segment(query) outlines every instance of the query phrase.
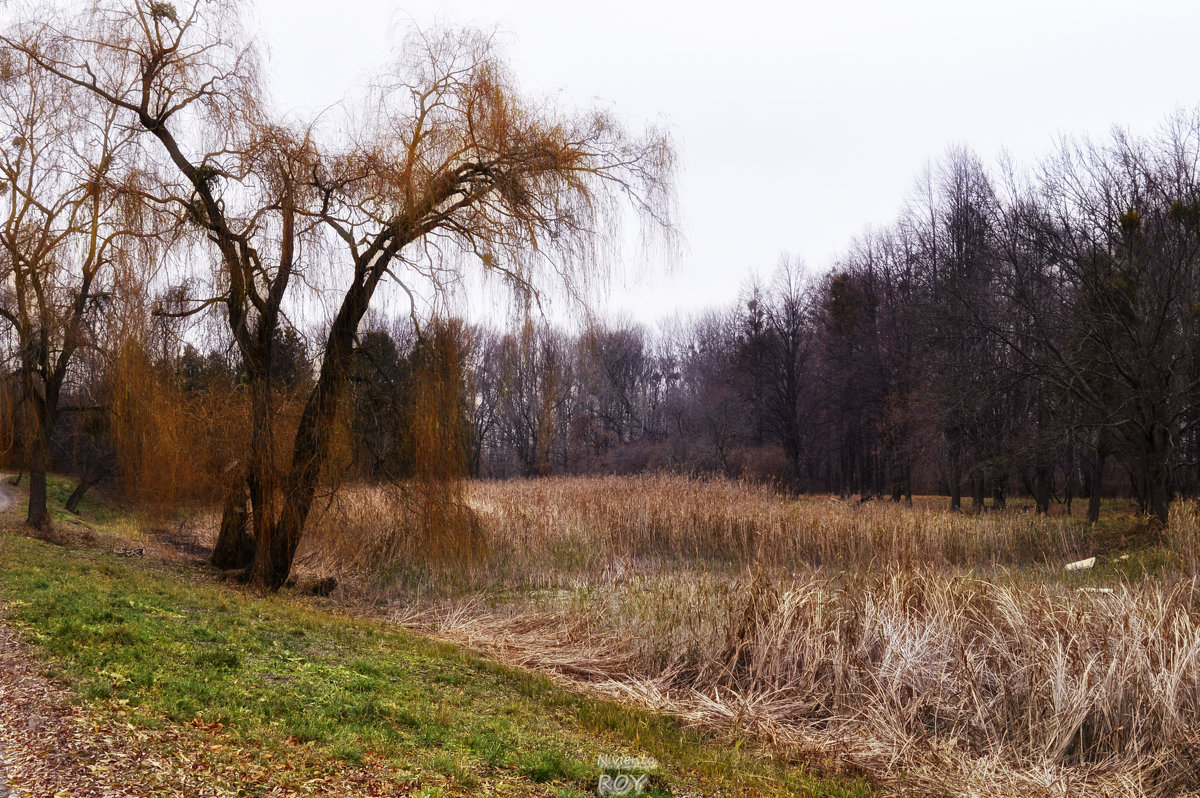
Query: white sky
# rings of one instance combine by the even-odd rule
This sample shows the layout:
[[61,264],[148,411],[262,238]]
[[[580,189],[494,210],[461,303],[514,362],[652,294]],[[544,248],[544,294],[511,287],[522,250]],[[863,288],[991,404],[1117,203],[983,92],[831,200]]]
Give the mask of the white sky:
[[488,0],[386,2],[379,0],[259,0],[258,16],[269,50],[274,96],[284,109],[318,110],[334,103],[380,64],[410,25],[469,24],[501,30],[516,74],[526,92],[559,94],[568,104],[608,106],[635,128],[647,120],[668,126],[680,148],[682,167],[678,189],[685,249],[670,273],[659,263],[633,269],[606,301],[607,313],[648,321],[730,302],[752,271],[768,276],[784,251],[802,258],[813,271],[823,271],[858,231],[893,220],[921,168],[953,144],[967,144],[990,163],[1003,147],[1025,163],[1047,154],[1060,134],[1106,135],[1113,123],[1150,133],[1175,108],[1200,102],[1200,2],[1147,1],[911,0],[904,2],[711,2]]

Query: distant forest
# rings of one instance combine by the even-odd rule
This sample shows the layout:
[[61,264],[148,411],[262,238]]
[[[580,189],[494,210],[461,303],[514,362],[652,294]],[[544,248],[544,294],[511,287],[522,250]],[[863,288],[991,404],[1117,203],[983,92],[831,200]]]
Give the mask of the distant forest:
[[[413,474],[420,456],[407,437],[423,390],[435,385],[451,432],[440,439],[477,478],[672,470],[770,481],[787,490],[907,500],[915,492],[948,494],[952,507],[979,511],[1017,494],[1031,496],[1042,513],[1055,501],[1081,500],[1096,519],[1102,495],[1133,495],[1146,512],[1165,520],[1171,497],[1194,492],[1197,480],[1200,373],[1198,271],[1200,264],[1200,119],[1177,116],[1152,140],[1117,134],[1104,144],[1068,143],[1035,169],[987,168],[972,152],[955,149],[921,175],[910,201],[893,224],[857,238],[827,274],[813,275],[786,258],[766,280],[752,281],[727,307],[650,330],[639,324],[597,325],[575,335],[532,320],[508,330],[433,319],[418,332],[411,323],[366,324],[357,339],[339,474],[358,479],[402,479]],[[160,324],[164,342],[150,365],[186,402],[204,405],[204,396],[234,396],[242,379],[234,346],[206,353],[178,345],[184,334]],[[294,330],[280,333],[274,382],[284,394],[313,379],[314,357]],[[80,448],[63,444],[61,467],[79,469]]]

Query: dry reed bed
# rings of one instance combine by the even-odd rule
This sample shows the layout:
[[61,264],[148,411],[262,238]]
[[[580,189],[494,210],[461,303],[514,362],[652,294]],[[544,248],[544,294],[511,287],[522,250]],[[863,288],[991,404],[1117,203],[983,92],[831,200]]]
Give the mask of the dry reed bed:
[[[981,795],[1175,795],[1200,789],[1200,587],[1193,575],[1115,584],[1112,594],[1079,591],[1072,582],[1010,565],[1074,557],[1086,552],[1069,522],[1013,513],[975,518],[899,507],[786,501],[756,487],[664,477],[475,484],[469,494],[489,556],[480,562],[386,570],[399,621],[437,626],[439,633],[507,659],[585,682],[592,689],[668,709],[697,721],[756,732],[790,746],[835,753],[906,789]],[[379,492],[345,497],[314,536],[305,556],[313,566],[368,569],[394,556],[411,565],[417,543],[403,531],[409,507]],[[1171,530],[1176,563],[1195,563],[1200,524],[1194,505],[1177,507]]]
[[[632,561],[638,569],[675,567],[682,561],[738,570],[750,562],[769,569],[815,568],[864,569],[929,566],[986,567],[1061,560],[1081,555],[1087,544],[1079,539],[1077,523],[1016,512],[978,516],[899,507],[886,503],[841,503],[825,498],[789,500],[763,486],[655,474],[641,477],[562,478],[469,484],[466,500],[478,519],[474,534],[480,536],[487,556],[440,570],[429,564],[431,590],[531,587],[553,587],[583,578],[593,582],[620,575]],[[302,561],[312,568],[378,574],[382,563],[409,570],[403,581],[409,588],[427,566],[417,522],[419,497],[399,487],[343,490],[315,522],[301,553]],[[383,568],[384,575],[393,580],[398,571]]]
[[1190,580],[1167,588],[1147,583],[1105,595],[1077,593],[1062,587],[951,576],[926,569],[850,578],[807,576],[776,583],[760,575],[736,582],[701,574],[628,580],[607,591],[537,606],[494,609],[451,601],[399,616],[408,623],[435,624],[441,634],[508,659],[585,680],[615,695],[633,696],[698,720],[759,732],[782,743],[835,753],[886,778],[907,772],[903,785],[915,790],[948,789],[955,794],[1102,795],[1174,795],[1196,787],[1200,774],[1200,637],[1197,584]]

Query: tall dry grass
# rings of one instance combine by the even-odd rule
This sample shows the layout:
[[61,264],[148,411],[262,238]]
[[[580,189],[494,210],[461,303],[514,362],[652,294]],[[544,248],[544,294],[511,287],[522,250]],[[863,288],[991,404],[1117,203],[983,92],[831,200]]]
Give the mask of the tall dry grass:
[[899,789],[981,795],[1175,795],[1200,790],[1200,587],[1196,575],[1200,517],[1194,504],[1177,506],[1168,535],[1170,569],[1152,578],[1063,574],[1061,562],[1091,553],[1084,525],[1018,513],[971,516],[885,505],[847,505],[812,498],[794,502],[753,486],[658,476],[471,485],[468,499],[489,554],[485,561],[441,566],[421,555],[420,539],[406,531],[413,510],[402,494],[370,491],[347,494],[330,507],[304,552],[310,566],[374,576],[376,592],[391,596],[394,615],[510,660],[582,680],[593,689],[659,706],[702,721],[758,733],[793,747],[833,752],[866,768]]
[[1011,563],[1075,553],[1081,549],[1070,525],[1062,520],[1007,514],[983,518],[924,509],[900,512],[887,503],[854,504],[823,498],[791,500],[761,485],[667,475],[638,477],[562,478],[520,483],[489,482],[474,485],[470,499],[496,536],[542,547],[573,538],[608,555],[756,562],[765,566],[895,566]]
[[764,735],[803,748],[835,752],[878,775],[915,790],[978,795],[1177,795],[1200,786],[1200,634],[1197,584],[1193,579],[1166,586],[1149,582],[1107,594],[1080,593],[1071,588],[1014,580],[984,580],[921,569],[859,576],[800,576],[777,582],[759,576],[730,580],[703,573],[631,579],[602,592],[541,599],[535,606],[490,608],[451,602],[409,618],[437,624],[445,635],[515,660],[593,681],[616,692],[650,697],[657,706]]
[[419,485],[343,489],[313,524],[301,557],[312,567],[347,573],[382,573],[389,578],[404,570],[409,589],[415,582],[437,593],[457,588],[550,588],[584,579],[601,581],[628,568],[670,570],[684,562],[721,570],[737,570],[752,564],[773,570],[822,568],[861,569],[931,566],[987,567],[1059,561],[1086,553],[1089,544],[1078,522],[1017,512],[977,516],[947,513],[930,508],[904,509],[885,503],[841,503],[825,498],[790,500],[760,485],[668,475],[555,479],[469,483],[465,497],[489,556],[467,568],[440,569],[423,547]]
[[1188,501],[1172,504],[1167,532],[1167,540],[1170,553],[1184,572],[1193,576],[1200,575],[1200,502]]

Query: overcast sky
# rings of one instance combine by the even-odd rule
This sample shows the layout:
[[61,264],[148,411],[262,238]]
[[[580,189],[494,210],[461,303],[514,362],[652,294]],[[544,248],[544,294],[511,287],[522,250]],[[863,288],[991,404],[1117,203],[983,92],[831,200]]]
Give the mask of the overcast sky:
[[685,247],[671,273],[658,264],[632,270],[628,284],[613,287],[607,312],[646,321],[729,302],[753,270],[767,277],[784,251],[803,259],[812,271],[824,271],[857,232],[892,220],[923,166],[953,144],[967,144],[991,163],[1002,148],[1030,163],[1049,151],[1061,134],[1104,136],[1114,124],[1149,133],[1176,107],[1192,108],[1200,99],[1200,2],[1006,0],[941,2],[658,2],[654,0],[405,2],[370,0],[259,0],[258,18],[269,52],[274,96],[284,109],[318,110],[334,103],[382,63],[410,26],[473,25],[499,29],[520,84],[527,92],[558,94],[566,103],[609,107],[634,127],[650,121],[668,127],[682,152],[678,190]]

